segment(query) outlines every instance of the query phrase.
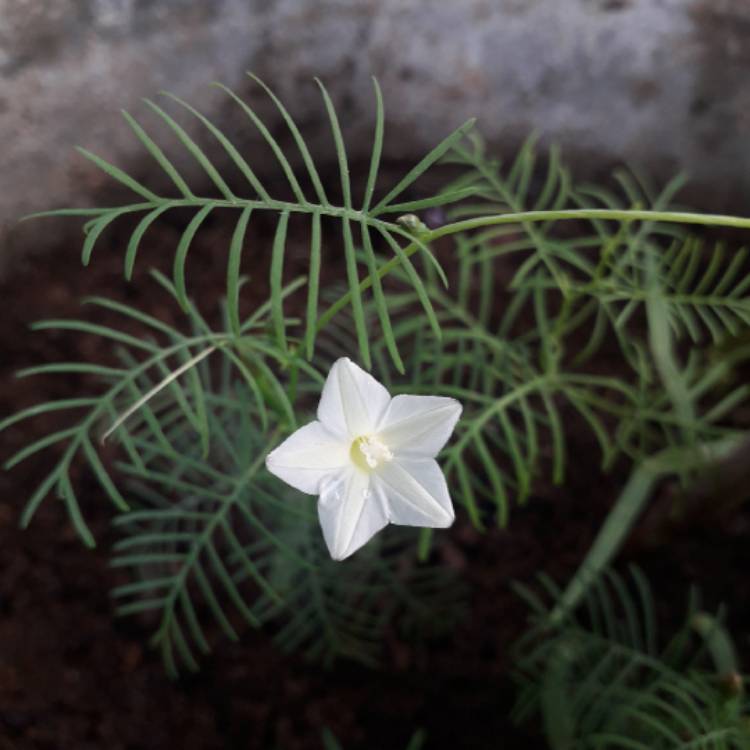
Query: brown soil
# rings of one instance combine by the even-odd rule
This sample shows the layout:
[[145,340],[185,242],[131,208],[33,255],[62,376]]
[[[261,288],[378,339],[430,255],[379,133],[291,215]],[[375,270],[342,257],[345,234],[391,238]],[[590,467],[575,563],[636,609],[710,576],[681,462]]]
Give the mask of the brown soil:
[[[116,575],[108,566],[111,508],[84,470],[77,478],[85,511],[100,546],[92,552],[81,545],[58,502],[48,499],[26,533],[17,529],[20,510],[53,458],[43,453],[0,475],[0,674],[0,750],[44,749],[245,748],[249,750],[320,750],[322,727],[330,727],[347,750],[400,750],[417,727],[427,730],[427,750],[544,747],[536,727],[514,728],[507,718],[514,695],[508,672],[508,647],[523,630],[527,610],[508,585],[514,579],[529,581],[543,569],[562,582],[575,568],[613,499],[624,474],[602,477],[596,467],[596,449],[587,433],[571,436],[571,471],[563,488],[542,487],[524,508],[513,511],[509,530],[478,534],[462,521],[449,533],[453,563],[461,567],[471,589],[469,616],[453,636],[440,642],[417,645],[391,637],[382,668],[375,671],[341,661],[328,670],[274,650],[268,633],[246,631],[239,645],[221,641],[198,675],[174,684],[165,677],[159,656],[147,647],[148,629],[134,621],[116,621],[108,594]],[[78,246],[68,245],[30,262],[0,289],[3,316],[0,325],[0,416],[44,400],[78,394],[82,383],[61,376],[14,379],[14,371],[23,366],[58,360],[94,359],[102,355],[99,343],[74,334],[28,333],[27,323],[42,318],[80,315],[79,298],[93,292],[130,301],[165,319],[175,317],[145,280],[146,252],[135,284],[121,281],[122,238],[115,238],[98,249],[91,267],[84,272],[77,265]],[[647,550],[630,548],[655,583],[665,618],[679,617],[689,581],[703,585],[710,605],[724,599],[737,604],[731,622],[739,627],[741,648],[748,645],[743,629],[750,617],[740,606],[750,600],[746,570],[750,555],[745,541],[750,515],[746,511],[705,530],[687,529],[668,546]],[[209,249],[226,245],[227,227],[213,226],[189,259],[194,293],[209,312],[224,289],[224,268]],[[51,416],[30,420],[0,434],[0,459],[65,421]],[[170,259],[177,231],[167,224],[148,242],[151,256]]]

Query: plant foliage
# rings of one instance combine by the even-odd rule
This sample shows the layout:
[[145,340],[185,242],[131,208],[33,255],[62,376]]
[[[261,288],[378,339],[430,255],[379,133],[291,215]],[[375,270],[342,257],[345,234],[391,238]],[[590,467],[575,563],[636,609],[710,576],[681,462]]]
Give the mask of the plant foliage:
[[[334,143],[340,186],[326,185],[298,127],[277,97],[255,77],[286,125],[297,155],[297,165],[249,104],[224,86],[219,87],[274,153],[289,194],[279,193],[257,175],[236,144],[188,102],[169,96],[172,105],[214,140],[222,157],[210,156],[166,108],[147,101],[150,111],[205,174],[200,184],[184,176],[157,138],[127,113],[125,119],[172,189],[164,194],[86,150],[83,154],[136,197],[112,208],[61,209],[43,215],[84,217],[83,261],[87,264],[107,227],[131,217],[124,255],[125,277],[130,278],[149,229],[169,211],[190,214],[174,252],[171,278],[153,273],[160,292],[183,309],[183,324],[176,327],[122,302],[96,297],[88,305],[122,320],[121,328],[84,318],[36,323],[33,328],[96,336],[111,346],[115,361],[42,364],[19,373],[86,376],[92,393],[32,407],[0,421],[0,431],[41,414],[63,411],[74,413],[72,424],[31,443],[5,462],[8,468],[49,448],[57,459],[24,508],[23,526],[50,493],[59,496],[84,542],[94,545],[72,478],[76,461],[83,461],[117,510],[118,541],[112,563],[128,577],[114,592],[119,611],[155,623],[154,641],[171,673],[197,667],[199,654],[210,649],[214,628],[235,639],[242,627],[268,625],[281,645],[325,660],[342,653],[372,663],[385,626],[397,612],[411,625],[433,621],[435,610],[460,615],[459,594],[443,569],[415,562],[409,534],[393,530],[344,566],[328,560],[310,507],[267,474],[264,458],[314,407],[330,362],[353,352],[395,392],[452,395],[466,406],[455,437],[441,457],[452,494],[462,502],[475,527],[507,522],[512,502],[526,502],[540,478],[564,482],[572,449],[570,424],[587,426],[605,469],[623,458],[639,470],[667,451],[695,451],[736,438],[747,427],[737,416],[750,391],[738,374],[749,354],[750,292],[745,251],[734,252],[686,233],[683,223],[750,226],[749,220],[674,211],[679,179],[659,191],[628,172],[617,172],[612,190],[576,184],[555,148],[542,157],[530,139],[507,166],[490,157],[469,122],[458,128],[377,199],[385,116],[378,83],[371,157],[361,200],[356,200],[339,120],[328,92],[319,84]],[[234,227],[225,251],[226,293],[221,321],[211,326],[188,294],[187,268],[192,242],[210,215],[222,212]],[[248,283],[242,272],[267,267],[269,298],[248,314],[240,303]],[[416,180],[438,162],[453,170],[453,181],[431,197],[411,198]],[[290,279],[289,246],[293,221],[306,233],[307,276]],[[269,246],[248,256],[248,237],[260,212],[274,218]],[[98,448],[106,440],[117,443],[119,460],[114,468]],[[596,555],[601,568],[618,543],[614,536]],[[440,226],[430,230],[416,213],[427,212]],[[424,563],[429,553],[429,534],[418,547]]]
[[[364,276],[370,284],[382,331],[397,370],[404,371],[391,333],[390,314],[380,282],[381,263],[373,249],[379,242],[398,260],[422,300],[428,318],[435,322],[419,276],[402,246],[405,239],[410,245],[415,238],[400,222],[388,218],[393,215],[457,201],[473,192],[470,186],[423,201],[396,201],[412,184],[470,130],[474,121],[466,122],[441,142],[379,200],[375,199],[384,133],[384,112],[380,88],[375,80],[376,117],[369,172],[361,203],[355,203],[344,141],[334,105],[322,82],[317,81],[329,119],[340,173],[340,202],[329,199],[305,140],[287,109],[260,78],[250,76],[272,101],[287,126],[301,158],[303,171],[296,170],[272,133],[248,103],[224,85],[216,84],[237,106],[239,116],[246,117],[272,151],[292,195],[274,198],[229,138],[218,127],[191,105],[172,94],[164,94],[185,116],[198,121],[220,145],[227,159],[243,178],[240,189],[233,190],[210,157],[175,118],[159,104],[146,99],[147,107],[202,169],[215,195],[204,195],[200,189],[191,187],[156,139],[130,114],[124,113],[125,120],[176,191],[168,196],[156,193],[122,169],[83,149],[79,150],[102,171],[135,194],[134,202],[107,208],[65,209],[45,212],[36,216],[79,216],[87,219],[81,260],[87,265],[104,230],[125,215],[138,218],[127,245],[124,261],[124,276],[131,279],[140,246],[152,225],[167,212],[183,208],[193,213],[176,247],[173,264],[173,281],[181,307],[188,309],[186,266],[193,239],[211,213],[230,210],[237,216],[234,235],[226,256],[229,317],[235,336],[239,333],[239,300],[245,238],[254,213],[273,213],[278,223],[271,253],[270,280],[272,305],[270,312],[279,348],[286,351],[288,343],[281,290],[290,217],[296,216],[307,222],[310,241],[304,345],[308,358],[312,356],[316,333],[322,246],[333,234],[343,245],[349,294],[360,354],[366,365],[370,367],[369,342],[372,331],[365,326],[363,313],[362,276],[355,257],[358,245],[366,250],[367,262]],[[425,257],[432,258],[429,248],[420,242]]]
[[547,576],[539,579],[554,603],[551,609],[530,589],[518,588],[533,611],[533,627],[517,645],[516,671],[521,690],[514,712],[516,721],[527,721],[540,713],[549,746],[555,750],[582,748],[625,748],[632,750],[707,748],[715,749],[746,748],[750,743],[750,726],[747,719],[748,704],[729,635],[719,619],[699,610],[694,592],[684,622],[664,643],[659,636],[655,604],[648,582],[639,570],[632,568],[628,579],[608,569],[590,590],[580,608],[555,627],[550,625],[549,615],[561,593]]
[[[738,374],[750,351],[740,338],[750,322],[750,300],[745,251],[740,249],[719,272],[727,253],[721,244],[710,251],[680,228],[656,222],[629,221],[626,207],[649,205],[656,211],[667,208],[682,182],[676,179],[659,193],[626,172],[617,172],[618,193],[574,184],[556,149],[550,151],[542,168],[531,140],[507,168],[486,156],[481,139],[474,134],[454,147],[447,158],[465,172],[445,189],[451,194],[469,184],[475,186],[474,200],[452,207],[445,218],[559,210],[572,206],[603,204],[626,217],[615,226],[598,220],[583,220],[573,233],[563,222],[512,223],[454,234],[455,246],[439,255],[450,281],[448,289],[428,265],[423,267],[424,286],[441,330],[440,339],[433,336],[425,316],[416,315],[418,300],[401,268],[391,269],[389,303],[397,347],[404,355],[408,382],[390,378],[386,339],[374,335],[370,345],[377,374],[395,390],[453,395],[465,404],[463,417],[445,454],[445,472],[477,527],[484,526],[487,508],[494,506],[496,522],[506,525],[512,501],[525,503],[538,479],[549,472],[554,483],[563,483],[570,453],[568,424],[584,425],[599,448],[601,468],[608,469],[622,456],[639,466],[663,449],[728,439],[745,429],[732,418],[750,391]],[[318,340],[322,352],[332,359],[339,346],[355,348],[351,318],[341,314],[327,323]],[[375,330],[377,312],[371,303],[363,309],[369,327]],[[622,366],[602,371],[601,357],[620,359]],[[715,347],[737,340],[728,352],[717,358]]]

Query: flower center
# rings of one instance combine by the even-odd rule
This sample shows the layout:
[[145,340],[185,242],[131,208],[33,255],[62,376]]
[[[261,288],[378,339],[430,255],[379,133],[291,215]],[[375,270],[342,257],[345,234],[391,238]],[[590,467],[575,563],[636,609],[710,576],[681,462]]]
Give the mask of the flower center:
[[357,467],[366,471],[370,471],[376,468],[380,464],[384,462],[390,462],[393,458],[393,452],[378,437],[370,435],[365,435],[357,438],[352,442],[350,453],[351,460]]

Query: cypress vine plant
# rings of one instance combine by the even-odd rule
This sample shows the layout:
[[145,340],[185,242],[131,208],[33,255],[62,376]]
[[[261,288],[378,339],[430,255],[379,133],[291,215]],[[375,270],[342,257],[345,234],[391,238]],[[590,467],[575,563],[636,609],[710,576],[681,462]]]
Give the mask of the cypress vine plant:
[[[286,123],[296,155],[288,154],[248,103],[224,85],[222,91],[272,150],[288,188],[278,194],[261,180],[238,148],[209,118],[175,95],[146,106],[205,173],[208,190],[189,184],[155,138],[127,112],[125,121],[171,187],[162,194],[86,149],[80,152],[133,196],[116,206],[52,210],[40,216],[84,219],[83,265],[89,264],[104,231],[117,221],[133,221],[122,262],[129,280],[151,227],[170,213],[189,216],[174,251],[171,275],[152,272],[162,295],[183,312],[181,328],[115,300],[93,296],[87,304],[123,318],[123,329],[87,318],[36,322],[34,330],[64,330],[99,337],[117,353],[117,367],[91,362],[44,363],[18,375],[85,373],[101,384],[95,392],[35,406],[3,419],[0,430],[49,411],[69,411],[70,425],[28,445],[6,461],[6,468],[49,448],[57,459],[25,506],[20,522],[25,527],[48,496],[59,497],[84,544],[94,545],[70,470],[83,461],[111,503],[119,536],[111,563],[128,571],[129,580],[112,592],[121,615],[145,614],[170,675],[198,668],[215,628],[237,640],[243,622],[256,628],[272,622],[278,646],[325,660],[342,655],[374,663],[384,629],[396,617],[408,628],[449,627],[463,612],[461,583],[429,553],[450,532],[390,527],[342,562],[331,558],[312,504],[266,469],[266,456],[310,421],[334,362],[348,357],[379,380],[392,396],[454,399],[464,407],[453,436],[437,457],[459,516],[479,529],[507,524],[512,504],[526,502],[540,477],[565,482],[570,424],[584,424],[598,444],[604,469],[626,460],[633,474],[584,564],[550,612],[551,623],[564,623],[611,560],[660,476],[676,473],[686,483],[741,446],[746,427],[736,415],[750,393],[737,373],[749,355],[750,286],[745,253],[691,235],[690,226],[750,228],[750,219],[674,210],[680,179],[659,190],[626,171],[616,172],[612,189],[576,183],[555,147],[542,157],[530,139],[508,165],[489,156],[471,121],[459,126],[391,187],[381,189],[379,176],[385,117],[377,81],[371,157],[361,196],[354,193],[340,121],[324,85],[318,82],[338,162],[340,185],[326,185],[299,128],[274,92],[252,76]],[[226,290],[217,324],[190,297],[189,256],[196,235],[215,212],[234,225],[231,241],[215,255],[226,267]],[[268,260],[268,297],[246,315],[241,300],[255,286],[246,238],[250,224],[264,215],[276,225],[268,247],[251,249]],[[216,153],[242,180],[242,190],[189,134],[179,118],[195,119],[215,142]],[[289,273],[290,229],[306,237],[306,273],[296,278]],[[388,444],[365,435],[354,463],[390,461]],[[451,175],[441,190],[417,199],[419,178],[439,164]],[[117,461],[106,462],[99,447],[105,442],[117,444]],[[436,229],[424,223],[428,211],[443,216]]]
[[657,750],[661,748],[707,748],[729,750],[748,747],[750,739],[749,707],[733,640],[724,624],[722,611],[716,617],[700,609],[700,596],[695,588],[689,593],[687,613],[667,639],[660,636],[653,593],[645,575],[633,566],[628,577],[606,568],[582,599],[580,607],[555,621],[553,615],[564,594],[548,576],[539,575],[543,594],[519,585],[518,592],[528,601],[532,614],[531,625],[515,646],[515,675],[519,689],[513,717],[517,723],[540,717],[549,748],[555,750],[582,748],[628,748],[632,750]]

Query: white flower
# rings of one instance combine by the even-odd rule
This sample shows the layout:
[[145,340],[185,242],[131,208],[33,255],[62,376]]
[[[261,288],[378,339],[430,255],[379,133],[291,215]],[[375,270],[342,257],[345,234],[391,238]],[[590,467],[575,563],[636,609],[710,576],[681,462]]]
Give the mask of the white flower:
[[332,558],[339,560],[346,558],[362,546],[388,523],[441,528],[450,526],[454,520],[454,513],[445,479],[435,457],[451,435],[462,409],[458,401],[446,397],[401,395],[391,398],[385,387],[346,357],[335,362],[324,385],[317,413],[318,419],[297,430],[267,457],[266,464],[269,471],[302,492],[319,495],[318,512],[323,534]]

